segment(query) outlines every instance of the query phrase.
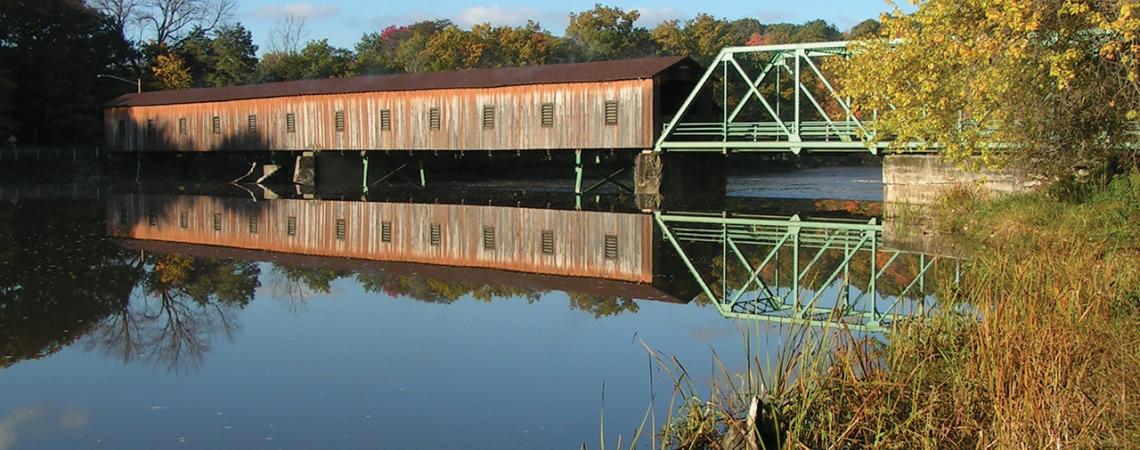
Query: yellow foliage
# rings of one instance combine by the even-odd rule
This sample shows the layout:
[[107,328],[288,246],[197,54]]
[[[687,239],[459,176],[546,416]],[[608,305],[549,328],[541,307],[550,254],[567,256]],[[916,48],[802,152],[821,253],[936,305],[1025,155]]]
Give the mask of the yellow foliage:
[[192,79],[184,61],[177,53],[168,53],[158,55],[152,68],[152,72],[164,89],[182,89],[191,87]]
[[[1035,151],[1097,140],[1104,129],[1115,129],[1126,111],[1140,109],[1132,96],[1129,106],[1109,115],[1103,111],[1073,112],[1078,108],[1109,108],[1115,92],[1136,91],[1135,80],[1140,78],[1140,20],[1133,0],[918,0],[916,12],[908,14],[897,10],[882,17],[883,35],[893,41],[877,40],[858,43],[851,59],[837,70],[844,89],[865,116],[877,110],[876,138],[892,137],[896,143],[924,143],[938,146],[949,158],[961,161],[972,154],[1008,153],[1009,148]],[[1133,85],[1107,89],[1103,85],[1109,80]],[[1073,114],[1086,114],[1075,120]],[[1070,130],[1065,126],[1084,127]]]

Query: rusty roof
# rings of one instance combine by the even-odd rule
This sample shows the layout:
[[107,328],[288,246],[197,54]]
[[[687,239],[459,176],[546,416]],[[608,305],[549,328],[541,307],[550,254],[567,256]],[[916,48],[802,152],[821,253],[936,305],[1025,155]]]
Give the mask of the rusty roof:
[[390,91],[406,91],[463,88],[489,88],[522,85],[613,81],[651,78],[672,67],[684,63],[698,65],[688,57],[675,56],[618,60],[486,69],[475,69],[444,72],[382,75],[290,81],[214,88],[201,88],[157,91],[127,94],[105,103],[106,107],[163,105],[309,95],[322,95]]

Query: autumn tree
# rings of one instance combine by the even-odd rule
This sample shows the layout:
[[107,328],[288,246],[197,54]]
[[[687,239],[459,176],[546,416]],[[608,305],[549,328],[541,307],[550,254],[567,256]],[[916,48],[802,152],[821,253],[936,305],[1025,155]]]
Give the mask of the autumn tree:
[[878,110],[877,138],[891,138],[900,146],[910,142],[934,147],[956,161],[978,161],[969,156],[981,154],[981,162],[1017,161],[1018,167],[1040,173],[1068,174],[1075,168],[1137,163],[1137,153],[1131,124],[1140,118],[1140,84],[1140,22],[1138,6],[1130,1],[1031,0],[1027,1],[933,0],[922,2],[914,13],[895,12],[883,16],[883,36],[901,41],[872,40],[862,43],[840,74],[844,87],[864,113]]
[[192,77],[182,57],[177,52],[169,52],[157,56],[154,63],[151,68],[155,83],[152,87],[159,89],[183,89],[191,87],[192,81]]

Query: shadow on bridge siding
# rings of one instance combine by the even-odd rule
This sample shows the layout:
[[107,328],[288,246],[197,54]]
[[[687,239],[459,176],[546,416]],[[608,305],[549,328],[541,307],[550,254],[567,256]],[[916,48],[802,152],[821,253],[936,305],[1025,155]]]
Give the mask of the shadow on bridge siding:
[[[573,192],[575,171],[575,151],[571,149],[549,150],[442,151],[370,150],[366,152],[331,149],[313,149],[319,163],[328,174],[317,174],[317,190],[325,194],[361,194],[366,183],[371,191],[395,184],[404,187],[418,185],[418,167],[423,164],[430,181],[469,181],[493,179],[532,180],[566,180],[566,191]],[[229,182],[249,173],[242,181],[251,183],[263,175],[261,166],[274,165],[281,169],[263,184],[274,186],[292,186],[296,159],[303,151],[248,150],[252,148],[269,149],[268,141],[256,132],[229,131],[208,148],[192,152],[176,152],[164,150],[177,147],[178,130],[170,124],[155,123],[153,132],[148,132],[146,122],[125,121],[128,129],[139,130],[134,138],[145,141],[141,152],[111,151],[113,175],[119,180],[137,180],[148,184],[163,183]],[[625,169],[616,177],[631,187],[634,159],[639,150],[582,150],[586,184]],[[368,176],[363,173],[363,156],[368,158]],[[616,192],[612,187],[606,187],[600,192]]]

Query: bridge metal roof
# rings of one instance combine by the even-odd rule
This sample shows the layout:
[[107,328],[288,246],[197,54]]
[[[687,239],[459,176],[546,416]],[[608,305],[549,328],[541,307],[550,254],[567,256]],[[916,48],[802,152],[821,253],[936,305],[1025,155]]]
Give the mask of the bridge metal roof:
[[560,64],[554,64],[504,68],[478,69],[444,72],[384,75],[290,81],[215,88],[201,88],[157,91],[127,94],[105,103],[104,107],[144,106],[211,102],[309,95],[324,95],[371,92],[471,88],[488,88],[525,85],[614,81],[651,78],[674,66],[685,64],[696,65],[689,57],[675,56]]

